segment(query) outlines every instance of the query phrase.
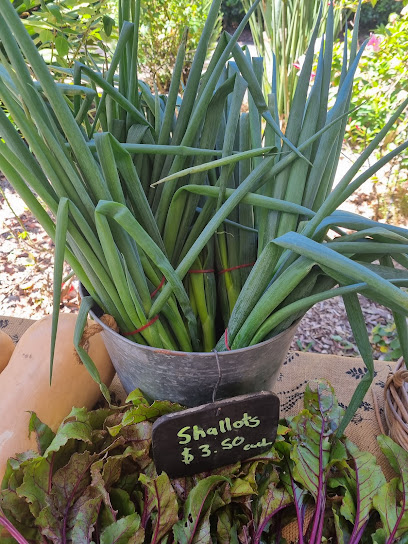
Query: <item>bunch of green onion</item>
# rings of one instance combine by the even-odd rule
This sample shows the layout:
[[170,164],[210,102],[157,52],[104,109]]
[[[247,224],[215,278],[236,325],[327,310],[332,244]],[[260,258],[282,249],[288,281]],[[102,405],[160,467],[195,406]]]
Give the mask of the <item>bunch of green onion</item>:
[[[186,44],[183,36],[168,95],[160,94],[138,79],[137,59],[140,0],[120,0],[120,36],[108,71],[78,63],[72,71],[66,70],[66,83],[56,83],[52,74],[58,67],[47,67],[9,1],[0,2],[0,98],[9,115],[0,109],[0,168],[55,243],[54,304],[59,306],[63,260],[67,261],[92,298],[84,297],[78,320],[77,345],[93,300],[116,320],[121,332],[137,343],[171,350],[192,351],[238,349],[269,339],[294,323],[316,302],[342,295],[354,334],[368,371],[357,389],[344,424],[361,401],[374,375],[371,349],[357,292],[393,310],[404,355],[408,354],[408,337],[405,317],[408,312],[408,295],[399,287],[407,285],[408,231],[336,210],[366,180],[408,146],[405,142],[361,173],[361,169],[407,105],[405,101],[337,185],[333,185],[351,102],[353,78],[365,44],[357,51],[357,30],[348,51],[346,44],[341,80],[334,106],[327,112],[333,47],[333,6],[328,11],[325,37],[321,42],[315,79],[311,82],[315,41],[321,22],[319,14],[294,96],[285,134],[281,133],[275,93],[280,74],[275,71],[271,77],[272,94],[265,96],[262,91],[263,62],[236,43],[257,3],[253,5],[233,35],[223,32],[206,68],[207,48],[222,0],[214,0],[184,89],[179,90]],[[97,381],[98,373],[84,350],[78,347],[81,357]],[[56,333],[58,312],[54,312],[53,339]]]

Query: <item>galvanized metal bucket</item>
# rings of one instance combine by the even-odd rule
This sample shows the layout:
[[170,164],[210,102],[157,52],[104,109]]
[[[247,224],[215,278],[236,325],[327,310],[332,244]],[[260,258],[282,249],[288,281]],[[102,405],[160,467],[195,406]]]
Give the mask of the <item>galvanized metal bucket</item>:
[[216,354],[212,352],[207,353],[170,351],[139,345],[120,335],[102,323],[94,311],[90,311],[91,317],[104,328],[101,333],[108,352],[125,391],[129,393],[139,387],[147,397],[153,400],[169,400],[190,407],[198,406],[210,402],[215,398],[220,399],[267,390],[272,390],[296,330],[298,322],[274,338],[250,347]]

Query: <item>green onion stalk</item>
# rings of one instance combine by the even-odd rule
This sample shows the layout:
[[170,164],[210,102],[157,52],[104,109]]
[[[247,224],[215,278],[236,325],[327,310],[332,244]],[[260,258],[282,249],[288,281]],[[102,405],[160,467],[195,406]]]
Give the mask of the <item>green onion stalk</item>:
[[[58,309],[63,262],[67,261],[90,296],[83,299],[74,340],[83,362],[98,382],[97,370],[79,342],[89,309],[96,304],[115,319],[122,334],[139,344],[180,351],[231,351],[268,340],[298,321],[314,303],[342,295],[357,344],[368,370],[356,392],[345,422],[368,388],[373,375],[372,355],[357,292],[393,310],[404,355],[408,361],[407,327],[408,296],[404,289],[408,284],[408,230],[379,223],[339,209],[343,202],[379,169],[408,147],[407,141],[362,169],[408,104],[408,99],[390,116],[388,121],[335,187],[334,182],[348,115],[352,112],[353,78],[366,44],[357,49],[359,10],[350,48],[345,40],[344,62],[334,105],[328,110],[333,41],[334,11],[332,2],[325,13],[315,13],[314,26],[287,119],[285,134],[281,130],[276,92],[281,74],[276,69],[271,76],[269,96],[263,93],[264,63],[239,45],[237,40],[260,1],[253,3],[233,36],[224,30],[207,64],[208,51],[222,0],[214,0],[184,88],[181,84],[187,33],[183,34],[168,94],[161,94],[138,78],[138,36],[141,0],[119,2],[120,35],[108,71],[78,63],[65,73],[64,84],[54,81],[54,68],[46,65],[10,2],[0,2],[0,97],[4,109],[0,109],[0,168],[55,243],[54,307]],[[53,318],[52,342],[54,347],[58,320],[57,310]],[[316,56],[314,46],[323,26],[325,30]],[[316,76],[310,78],[316,62]]]

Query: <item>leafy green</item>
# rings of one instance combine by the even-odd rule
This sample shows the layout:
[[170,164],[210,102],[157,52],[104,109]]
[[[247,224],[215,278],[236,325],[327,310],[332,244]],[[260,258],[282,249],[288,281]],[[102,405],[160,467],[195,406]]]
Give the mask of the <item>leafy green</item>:
[[[175,541],[180,544],[189,544],[193,542],[200,542],[204,537],[204,541],[208,541],[210,533],[209,518],[214,497],[214,487],[228,480],[225,477],[214,475],[201,480],[190,492],[184,506],[184,513],[183,517],[174,527]],[[207,533],[207,539],[202,535]]]
[[[374,506],[379,513],[383,523],[382,534],[385,535],[385,542],[390,543],[395,539],[407,534],[408,528],[408,452],[394,442],[391,438],[384,436],[379,436],[378,441],[382,451],[397,474],[399,474],[399,478],[394,478],[380,489],[374,500]],[[401,502],[399,499],[399,490],[403,491]]]
[[175,492],[166,473],[163,473],[156,478],[150,478],[145,474],[139,475],[139,480],[145,488],[145,492],[144,496],[145,500],[144,508],[142,518],[142,525],[145,530],[148,521],[152,518],[152,544],[159,542],[171,529],[178,520],[178,505]]
[[[304,409],[297,416],[281,421],[276,442],[270,450],[248,460],[193,476],[171,480],[165,472],[158,476],[151,456],[152,422],[161,415],[182,408],[164,400],[150,405],[139,389],[131,393],[125,406],[100,408],[92,411],[74,408],[53,437],[48,435],[49,446],[41,453],[27,452],[9,460],[0,495],[0,539],[2,543],[89,544],[99,539],[100,544],[155,544],[173,541],[178,544],[208,543],[219,544],[246,542],[261,544],[274,534],[276,543],[283,541],[279,535],[284,527],[295,522],[299,531],[299,544],[321,544],[322,539],[336,538],[341,544],[390,544],[403,541],[408,530],[408,453],[386,436],[378,437],[379,445],[398,476],[387,482],[373,455],[361,451],[345,437],[336,432],[343,415],[331,386],[326,382],[316,380],[307,385],[304,397]],[[44,426],[33,413],[29,426],[44,430]],[[306,509],[312,515],[307,526]]]
[[[172,480],[164,473],[157,475],[151,455],[152,421],[170,409],[179,407],[163,401],[149,412],[149,403],[138,389],[128,396],[130,404],[117,408],[109,407],[87,412],[83,409],[73,409],[56,434],[50,446],[42,455],[28,452],[9,461],[0,494],[0,541],[5,543],[74,544],[95,542],[98,538],[101,544],[156,544],[171,541],[180,544],[253,542],[259,544],[274,534],[278,543],[281,530],[294,521],[299,529],[299,544],[321,544],[322,539],[337,538],[338,543],[349,544],[367,543],[388,544],[403,539],[408,529],[408,453],[386,436],[379,437],[380,446],[398,476],[387,483],[372,454],[361,451],[344,437],[335,435],[343,414],[331,387],[327,382],[313,381],[306,388],[303,411],[297,416],[281,422],[277,440],[271,450],[244,462],[216,469],[212,472]],[[142,407],[138,421],[134,422],[134,410]],[[42,428],[41,422],[33,415],[36,427]],[[81,424],[86,430],[84,434],[77,431]],[[307,507],[312,518],[307,525]]]
[[37,444],[39,452],[43,454],[49,446],[55,436],[52,430],[45,424],[41,422],[38,418],[35,413],[32,413],[30,418],[29,425],[29,432],[35,432],[36,436]]
[[[136,513],[128,515],[113,523],[101,533],[100,544],[127,544],[132,541],[136,544],[137,540],[134,540],[134,536],[139,532],[140,537],[143,533],[140,529],[140,516]],[[142,538],[140,542],[144,542]]]
[[[357,509],[353,517],[353,530],[350,538],[350,542],[358,542],[365,527],[369,519],[369,516],[373,508],[373,500],[379,490],[386,482],[381,470],[374,456],[367,452],[362,452],[351,442],[347,441],[346,446],[354,461],[355,487],[353,490],[357,499],[356,504]],[[344,510],[341,511],[345,515],[347,503],[343,502]],[[351,511],[346,519],[350,519]]]
[[[291,425],[294,432],[291,442],[293,449],[290,454],[293,465],[292,473],[294,480],[301,484],[303,488],[309,491],[315,502],[315,511],[311,535],[311,542],[319,542],[323,529],[324,514],[326,502],[327,484],[334,433],[337,429],[342,414],[334,395],[333,389],[327,383],[317,382],[307,386],[305,393],[305,410],[292,420]],[[292,492],[299,495],[299,491],[295,488]]]
[[89,443],[91,443],[92,429],[91,425],[89,424],[87,411],[84,409],[79,409],[73,408],[69,416],[66,417],[61,425],[58,434],[53,439],[43,454],[46,458],[54,452],[56,452],[70,440],[77,440]]
[[257,543],[261,540],[262,534],[267,525],[278,512],[292,502],[291,496],[284,488],[278,487],[279,477],[276,472],[272,472],[272,477],[269,478],[269,484],[265,492],[258,501],[258,505],[257,528],[255,538]]

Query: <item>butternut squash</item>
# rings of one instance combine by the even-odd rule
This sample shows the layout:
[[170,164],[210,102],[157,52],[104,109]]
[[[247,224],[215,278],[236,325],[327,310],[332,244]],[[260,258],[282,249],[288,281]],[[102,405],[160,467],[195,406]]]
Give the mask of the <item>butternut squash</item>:
[[4,331],[0,331],[0,374],[7,365],[14,350],[14,343],[10,337]]
[[[83,365],[78,363],[74,355],[73,338],[76,320],[76,314],[61,314],[59,319],[54,362],[52,384],[49,383],[49,369],[51,326],[52,317],[48,316],[33,324],[23,335],[19,341],[6,368],[0,375],[0,482],[4,473],[7,459],[17,453],[32,449],[37,450],[34,433],[28,436],[29,411],[34,411],[40,419],[55,431],[74,406],[91,409],[100,397],[99,387],[93,380]],[[114,370],[100,333],[90,338],[88,352],[99,371],[102,381],[109,387],[114,375]]]

